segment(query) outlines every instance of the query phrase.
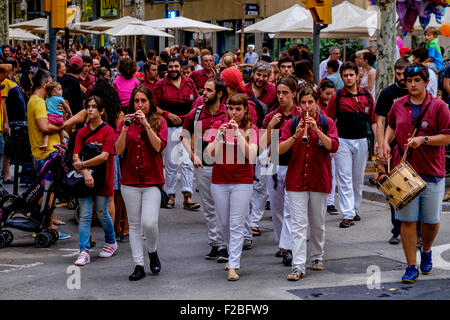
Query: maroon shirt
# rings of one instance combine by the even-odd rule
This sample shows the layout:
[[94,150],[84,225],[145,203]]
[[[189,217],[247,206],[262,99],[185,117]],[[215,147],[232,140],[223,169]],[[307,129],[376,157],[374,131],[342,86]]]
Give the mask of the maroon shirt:
[[[388,116],[388,123],[391,128],[395,130],[395,137],[398,143],[393,151],[393,166],[399,165],[401,157],[397,147],[399,143],[403,152],[406,149],[407,141],[411,136],[414,130],[415,122],[412,118],[412,109],[409,95],[396,99]],[[440,177],[445,177],[445,146],[436,146],[422,145],[416,149],[410,148],[406,160],[419,174]],[[430,103],[417,132],[415,136],[431,136],[441,134],[450,134],[450,112],[447,104],[442,100],[434,97],[428,92],[427,96],[422,105],[421,112],[426,105]]]
[[152,93],[153,94],[154,89],[158,80],[155,80],[153,83],[148,81],[145,78],[145,81],[141,84],[143,85],[149,89]]
[[[262,129],[267,129],[268,126],[274,115],[280,113],[282,114],[281,121],[273,128],[280,130],[279,135],[280,137],[281,135],[281,130],[286,122],[294,117],[298,115],[301,115],[301,108],[294,105],[291,110],[290,114],[287,116],[285,115],[280,107],[266,115],[266,116],[262,124]],[[286,166],[288,165],[290,157],[291,152],[286,152],[285,154],[279,155],[279,165]]]
[[250,82],[245,85],[245,95],[248,97],[254,97],[261,101],[262,102],[267,106],[269,111],[273,111],[277,106],[277,94],[276,85],[272,83],[268,82],[265,87],[262,91],[260,96],[259,97],[255,97],[255,95],[252,88],[252,82]]
[[86,78],[87,79],[82,80],[80,76],[79,81],[80,79],[80,84],[87,89],[92,85],[95,83],[95,77],[89,74],[88,75]]
[[[227,130],[226,135],[220,143],[220,147],[218,149],[218,153],[215,158],[221,160],[214,162],[212,173],[212,183],[217,184],[253,184],[253,164],[247,159],[241,163],[238,162],[238,153],[242,152],[238,150],[237,139],[232,131],[233,130]],[[248,131],[250,144],[259,144],[259,136],[258,129],[254,124]],[[220,121],[215,122],[212,127],[207,136],[207,141],[210,142],[214,141],[218,129],[223,123],[227,123],[229,120],[224,122]],[[226,157],[228,153],[233,154],[233,163],[226,163],[231,161]],[[244,155],[240,154],[239,159],[243,159]],[[245,135],[242,129],[240,129],[241,134]],[[228,158],[231,158],[229,154]]]
[[[167,76],[156,83],[153,94],[155,104],[162,109],[181,117],[183,117],[189,113],[193,103],[197,98],[199,96],[194,83],[191,79],[181,75],[181,79],[180,88],[178,88],[169,80]],[[170,121],[167,122],[168,127],[178,127],[183,125],[181,124],[176,126]]]
[[[114,157],[115,153],[114,142],[114,130],[111,126],[107,125],[102,128],[96,133],[87,139],[84,143],[92,143],[102,148],[102,152],[108,152],[110,155],[107,160],[106,171],[105,183],[103,187],[95,193],[95,195],[107,197],[113,196],[114,180]],[[82,148],[82,139],[83,139],[92,132],[92,131],[89,125],[88,125],[80,129],[76,137],[74,150],[73,153],[78,155]]]
[[[127,133],[126,140],[126,147],[122,161],[122,173],[121,184],[136,187],[162,186],[165,182],[163,174],[163,164],[162,153],[167,144],[168,130],[166,119],[161,118],[160,127],[157,134],[161,141],[161,151],[157,153],[151,144],[144,126],[137,120],[133,121]],[[117,128],[117,139],[123,128],[123,120]]]
[[204,89],[204,86],[207,80],[215,77],[215,73],[212,69],[212,75],[210,76],[207,75],[205,70],[203,69],[192,72],[189,77],[193,80],[197,88],[197,90]]
[[376,123],[375,107],[373,98],[369,101],[362,88],[357,87],[358,95],[351,95],[344,86],[341,90],[340,106],[336,106],[337,91],[332,95],[328,103],[326,111],[327,112],[327,116],[333,119],[337,119],[337,126],[339,137],[347,139],[359,139],[367,137],[367,123],[372,124]]
[[[308,130],[308,143],[303,143],[298,139],[291,148],[291,157],[289,161],[288,168],[286,175],[286,190],[299,192],[308,191],[313,192],[330,193],[332,184],[331,167],[331,162],[330,153],[334,153],[338,150],[339,143],[336,126],[332,119],[328,117],[328,129],[327,136],[331,138],[332,142],[332,148],[329,152],[323,146],[317,134],[313,130]],[[285,123],[282,129],[280,136],[280,142],[287,140],[292,136],[291,129],[292,118]],[[320,130],[321,130],[318,112],[315,119]]]
[[[228,122],[227,110],[225,104],[221,104],[218,110],[213,114],[211,114],[204,105],[198,119],[198,123],[195,123],[195,116],[197,112],[197,108],[191,110],[191,111],[186,117],[184,121],[183,128],[184,129],[181,135],[181,138],[186,137],[195,139],[194,141],[202,141],[202,160],[204,166],[210,166],[214,163],[211,161],[205,162],[205,156],[204,151],[208,144],[207,138],[208,130],[212,127],[215,122]],[[201,136],[198,135],[193,137],[194,133],[201,134]]]

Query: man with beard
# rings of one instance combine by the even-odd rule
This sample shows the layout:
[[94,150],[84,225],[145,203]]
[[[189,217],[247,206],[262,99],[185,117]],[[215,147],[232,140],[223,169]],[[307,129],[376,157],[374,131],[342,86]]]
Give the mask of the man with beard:
[[92,66],[93,62],[93,59],[89,56],[82,56],[83,63],[83,67],[81,72],[79,76],[80,86],[81,89],[84,95],[85,94],[86,96],[87,89],[95,82],[95,78],[91,73]]
[[[245,93],[249,100],[255,103],[256,107],[258,121],[254,124],[260,128],[264,119],[268,112],[273,110],[277,103],[277,93],[275,84],[268,82],[272,72],[272,66],[265,61],[258,61],[254,66],[252,72],[252,81],[245,85]],[[261,173],[262,163],[267,156],[266,154],[263,154],[257,158],[254,174],[256,178],[253,187],[254,191],[252,197],[250,218],[250,225],[253,236],[259,236],[261,233],[258,222],[262,218],[266,206],[266,202],[268,198],[266,186],[266,179]]]
[[164,116],[167,120],[168,128],[168,139],[166,148],[164,150],[164,159],[166,175],[165,189],[169,197],[167,208],[172,209],[175,205],[175,198],[177,183],[177,175],[178,167],[181,167],[181,176],[182,192],[184,196],[184,209],[189,210],[195,210],[201,206],[193,201],[192,198],[194,167],[185,148],[181,144],[180,136],[182,131],[183,118],[190,112],[193,101],[198,98],[198,93],[194,83],[192,80],[181,75],[181,61],[178,57],[169,58],[168,65],[168,72],[166,76],[158,81],[153,91],[154,97],[154,101],[158,108],[158,112]]
[[215,204],[211,192],[212,167],[214,159],[208,159],[204,151],[208,145],[206,133],[216,121],[226,121],[228,118],[225,103],[226,89],[226,85],[222,80],[215,78],[207,80],[204,87],[203,96],[203,105],[193,109],[186,117],[183,126],[182,141],[194,164],[195,168],[196,178],[202,203],[206,223],[208,231],[209,245],[212,247],[210,252],[206,255],[206,259],[210,260],[217,259],[218,262],[226,262],[228,259],[228,254],[226,248],[219,251],[219,247],[225,247],[223,240],[223,236],[217,223],[217,219],[215,211]]
[[158,67],[156,63],[152,61],[147,61],[143,66],[144,73],[145,75],[143,85],[147,87],[152,93],[155,87],[158,80]]
[[[409,63],[405,58],[401,58],[394,64],[395,76],[395,83],[387,87],[382,90],[377,101],[375,112],[377,115],[377,141],[383,142],[387,125],[386,120],[388,114],[391,109],[394,102],[399,98],[408,94],[404,77],[404,72],[409,65]],[[400,232],[401,222],[395,219],[395,211],[392,206],[390,206],[391,212],[391,219],[393,227],[392,231],[392,236],[388,243],[393,244],[399,244],[400,240],[399,238]],[[395,140],[391,142],[391,150],[393,150],[396,144]]]
[[339,148],[335,154],[336,174],[339,197],[339,204],[342,214],[342,221],[339,226],[341,228],[347,228],[354,224],[353,221],[361,221],[360,216],[355,212],[359,209],[362,199],[362,190],[364,179],[364,173],[369,152],[368,137],[371,131],[376,133],[376,116],[374,112],[375,106],[370,92],[357,86],[358,68],[353,62],[347,62],[341,66],[340,71],[341,77],[344,82],[344,87],[333,94],[329,101],[327,108],[327,115],[333,119],[337,119],[337,125],[339,140]]
[[47,66],[44,60],[38,58],[39,54],[39,50],[38,47],[33,47],[31,50],[30,57],[25,60],[22,64],[21,68],[22,70],[22,74],[21,83],[25,91],[28,93],[31,88],[31,83],[32,85],[31,79],[34,75],[39,69],[48,70]]
[[214,61],[213,56],[208,54],[209,55],[204,55],[202,58],[202,65],[203,69],[196,71],[192,72],[190,76],[190,77],[194,82],[196,86],[199,93],[202,94],[205,84],[207,80],[214,77],[216,73],[214,69]]

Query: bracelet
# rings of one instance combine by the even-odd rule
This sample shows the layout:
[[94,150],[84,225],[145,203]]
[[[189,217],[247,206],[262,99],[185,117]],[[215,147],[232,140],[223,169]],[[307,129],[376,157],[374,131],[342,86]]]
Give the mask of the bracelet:
[[82,160],[81,162],[81,169],[85,168],[84,167],[84,164]]
[[295,140],[297,140],[297,137],[296,139],[294,135],[292,136],[291,137]]
[[169,114],[169,112],[167,111],[165,111],[163,112],[163,116],[166,120],[168,118]]

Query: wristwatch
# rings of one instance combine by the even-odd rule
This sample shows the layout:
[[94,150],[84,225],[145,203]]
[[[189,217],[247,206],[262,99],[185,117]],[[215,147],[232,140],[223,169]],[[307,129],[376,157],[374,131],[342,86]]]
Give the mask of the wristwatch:
[[428,136],[424,136],[424,144],[427,144],[429,140]]

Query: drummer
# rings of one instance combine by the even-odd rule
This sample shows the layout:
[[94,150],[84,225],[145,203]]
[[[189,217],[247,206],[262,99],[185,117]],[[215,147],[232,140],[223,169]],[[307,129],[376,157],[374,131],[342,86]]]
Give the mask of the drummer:
[[[445,145],[450,143],[450,112],[448,106],[443,100],[433,97],[426,89],[429,79],[428,67],[417,64],[413,64],[405,70],[404,75],[409,94],[398,99],[394,103],[388,115],[388,125],[383,145],[383,155],[385,159],[391,158],[391,149],[389,144],[395,136],[397,143],[393,151],[393,166],[397,166],[404,151],[409,146],[411,151],[406,155],[406,160],[427,184],[426,189],[405,207],[396,213],[396,219],[401,220],[401,237],[407,264],[406,271],[402,278],[403,282],[412,283],[419,278],[419,272],[416,265],[416,245],[417,241],[416,224],[420,216],[422,223],[422,241],[420,269],[423,274],[428,274],[432,268],[432,256],[431,247],[438,232],[443,199],[445,190]],[[424,115],[416,135],[412,138],[415,125],[415,120],[423,111]]]

